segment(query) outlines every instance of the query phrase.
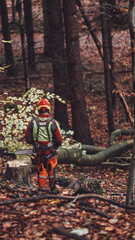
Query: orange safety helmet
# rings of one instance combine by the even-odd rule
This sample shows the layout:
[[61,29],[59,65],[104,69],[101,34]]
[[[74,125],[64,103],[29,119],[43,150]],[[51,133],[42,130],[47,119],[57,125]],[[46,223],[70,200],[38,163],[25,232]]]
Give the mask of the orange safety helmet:
[[48,100],[46,99],[41,99],[38,104],[37,106],[37,110],[40,111],[42,108],[45,112],[47,109],[50,113],[50,104]]

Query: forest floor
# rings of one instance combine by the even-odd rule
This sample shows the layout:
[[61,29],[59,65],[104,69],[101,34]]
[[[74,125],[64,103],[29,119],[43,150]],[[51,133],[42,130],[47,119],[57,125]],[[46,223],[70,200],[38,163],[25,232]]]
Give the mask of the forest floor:
[[[126,198],[126,188],[129,169],[120,169],[116,167],[105,167],[101,166],[93,167],[79,167],[67,165],[58,165],[58,180],[60,180],[57,185],[59,192],[56,198],[49,199],[46,195],[46,199],[28,201],[29,197],[35,198],[37,196],[41,196],[42,193],[37,191],[38,188],[37,183],[37,173],[32,173],[31,178],[33,186],[33,189],[26,187],[17,187],[16,185],[9,181],[0,185],[0,190],[1,194],[0,199],[0,239],[15,239],[24,240],[31,239],[35,240],[48,239],[46,240],[54,239],[59,240],[70,239],[80,239],[77,236],[70,236],[69,233],[75,233],[83,237],[81,239],[98,240],[102,239],[107,240],[124,240],[128,239],[131,240],[135,239],[135,230],[134,226],[135,218],[135,209],[126,209],[116,203],[121,203],[125,204]],[[79,200],[73,194],[73,188],[69,186],[62,186],[62,178],[64,183],[65,179],[72,182],[77,182],[80,176],[86,177],[99,182],[103,191],[103,195],[107,200],[97,199],[92,197]],[[7,158],[2,157],[0,163],[0,170],[1,168],[0,177],[2,178],[6,166]],[[75,202],[61,199],[61,196],[74,196]],[[2,205],[8,200],[19,200],[23,201],[7,204],[9,205]],[[87,209],[81,209],[82,204],[87,204]],[[89,208],[92,208],[101,213],[96,213]],[[65,233],[58,232],[60,228]],[[115,202],[107,202],[108,199]],[[106,213],[107,217],[103,215],[101,215]]]
[[[114,202],[108,202],[102,199],[90,198],[79,200],[74,195],[76,202],[70,202],[66,200],[62,200],[60,196],[73,196],[73,189],[69,186],[57,184],[59,190],[59,194],[56,199],[51,199],[47,198],[38,201],[34,200],[23,202],[23,198],[27,199],[30,197],[40,196],[42,193],[37,191],[38,187],[37,182],[37,173],[33,172],[31,177],[33,189],[17,187],[16,185],[9,181],[5,183],[0,183],[0,239],[5,240],[13,239],[24,240],[31,239],[36,240],[51,239],[62,240],[69,239],[110,240],[135,240],[135,209],[131,210],[118,205],[117,203],[121,203],[125,204],[126,200],[126,195],[129,167],[122,169],[115,166],[78,167],[73,165],[58,165],[58,179],[67,179],[73,182],[77,181],[80,176],[88,177],[99,182],[103,190],[103,197]],[[100,146],[109,147],[109,142],[104,84],[104,74],[93,74],[93,72],[103,72],[103,64],[91,37],[82,32],[80,35],[81,54],[82,64],[84,69],[83,76],[85,85],[87,108],[89,112],[90,129],[95,145]],[[115,64],[116,70],[129,70],[130,49],[129,34],[127,29],[122,31],[114,31],[113,38]],[[42,62],[37,62],[37,71],[34,75],[31,84],[40,89],[42,85],[46,91],[53,91],[52,86],[52,74],[49,61],[45,58],[46,65]],[[130,123],[125,120],[125,114],[117,96],[116,106],[114,112],[114,120],[117,128],[131,128]],[[118,82],[120,89],[124,92],[129,105],[132,111],[132,99],[126,97],[132,90],[129,73],[118,74]],[[16,87],[10,87],[10,81],[8,88],[0,88],[0,99],[3,100],[3,92],[8,90],[9,94],[13,96],[22,94],[24,90],[20,92],[19,75],[23,75],[19,73],[20,64],[18,60],[17,65],[18,75],[16,77]],[[37,54],[41,53],[43,49],[42,40],[43,42],[43,34],[35,34],[35,38]],[[5,172],[7,162],[10,158],[2,155],[0,157],[0,180]],[[19,38],[12,34],[12,37],[15,41],[14,48],[14,52],[19,53],[20,45]],[[22,199],[22,202],[11,203],[4,206],[5,200],[14,200],[16,199]],[[81,202],[88,204],[89,208],[84,210],[80,208]],[[89,212],[90,208],[94,208],[101,213]],[[128,159],[132,156],[130,151],[125,155]],[[63,230],[65,233],[58,233],[58,230]],[[68,233],[76,233],[77,235],[72,236]],[[98,36],[101,41],[101,35],[99,31]],[[110,217],[101,216],[103,213]],[[41,72],[46,75],[41,77]],[[70,112],[69,114],[69,121],[71,121]],[[4,51],[1,47],[1,53]]]

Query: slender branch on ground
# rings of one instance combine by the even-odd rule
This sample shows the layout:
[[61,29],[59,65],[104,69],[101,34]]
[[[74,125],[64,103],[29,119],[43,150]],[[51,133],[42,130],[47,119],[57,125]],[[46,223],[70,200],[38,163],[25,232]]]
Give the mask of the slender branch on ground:
[[42,194],[38,196],[34,196],[26,198],[19,198],[11,200],[5,200],[0,202],[0,206],[12,204],[20,202],[24,203],[29,202],[34,202],[39,201],[45,199],[60,199],[62,200],[73,201],[75,198],[77,202],[78,201],[84,199],[92,199],[90,198],[98,199],[102,201],[107,202],[109,203],[125,209],[135,210],[135,206],[127,205],[122,203],[116,202],[113,200],[107,198],[103,196],[96,194],[86,194],[78,195],[77,197],[71,196],[54,195],[52,194]]
[[87,212],[91,212],[92,214],[92,212],[96,213],[96,214],[101,216],[102,217],[109,219],[113,218],[112,217],[98,210],[97,210],[94,208],[89,207],[85,206],[79,206],[79,209],[83,210]]

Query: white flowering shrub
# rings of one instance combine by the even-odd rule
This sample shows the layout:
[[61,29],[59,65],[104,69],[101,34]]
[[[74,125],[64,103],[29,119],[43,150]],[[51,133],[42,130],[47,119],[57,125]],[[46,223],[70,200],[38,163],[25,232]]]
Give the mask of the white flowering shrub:
[[[63,103],[67,103],[59,96],[49,92],[47,94],[42,90],[34,88],[32,88],[26,92],[22,97],[13,97],[8,95],[8,91],[4,93],[4,100],[0,100],[0,119],[1,123],[0,142],[0,147],[7,147],[9,151],[13,152],[17,150],[24,149],[29,147],[25,141],[24,136],[28,123],[31,121],[32,117],[36,115],[36,109],[37,104],[41,99],[45,97],[49,100],[56,98],[57,99]],[[76,142],[73,138],[73,136],[74,132],[70,130],[66,131],[62,129],[61,131],[63,138],[63,142],[62,147],[65,148],[81,148],[81,143]]]
[[4,93],[4,100],[0,100],[0,119],[1,123],[0,142],[0,147],[7,147],[9,151],[13,152],[17,150],[22,149],[28,148],[28,147],[24,139],[24,135],[28,124],[32,118],[36,113],[36,108],[38,101],[42,99],[44,97],[48,99],[48,100],[56,98],[63,103],[65,103],[65,101],[59,96],[49,92],[47,94],[42,90],[34,88],[31,88],[30,90],[25,93],[22,97],[13,97],[8,95],[8,91]]

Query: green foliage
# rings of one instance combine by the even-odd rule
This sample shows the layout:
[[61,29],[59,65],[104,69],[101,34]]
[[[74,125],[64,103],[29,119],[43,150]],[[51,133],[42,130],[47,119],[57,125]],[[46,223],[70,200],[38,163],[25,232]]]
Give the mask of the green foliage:
[[37,103],[45,94],[43,90],[41,90],[34,88],[32,88],[22,96],[18,98],[16,97],[8,96],[8,92],[4,92],[4,100],[0,100],[0,117],[2,129],[0,135],[0,147],[5,147],[5,145],[8,147],[9,151],[13,152],[16,150],[23,149],[27,147],[28,147],[24,139],[24,134],[26,130],[29,121],[31,120],[32,116],[36,114],[36,107]]
[[[49,93],[49,91],[45,96],[45,92],[40,89],[32,88],[26,92],[23,96],[17,97],[10,96],[9,97],[8,92],[5,92],[3,96],[3,100],[0,100],[0,116],[1,124],[0,143],[0,147],[7,147],[9,151],[13,152],[17,150],[24,149],[29,147],[26,143],[24,137],[25,132],[28,124],[31,120],[33,115],[34,117],[37,113],[37,109],[36,108],[38,101],[44,97],[48,99],[49,100],[55,98],[62,102],[63,103],[65,103],[65,101],[61,99],[61,97],[53,93]],[[73,131],[69,130],[71,131],[66,132],[62,129],[62,134],[64,139],[63,146],[66,147],[71,147],[74,143],[74,147],[79,147],[80,149],[80,143],[75,143],[75,141],[70,138],[73,134]]]

